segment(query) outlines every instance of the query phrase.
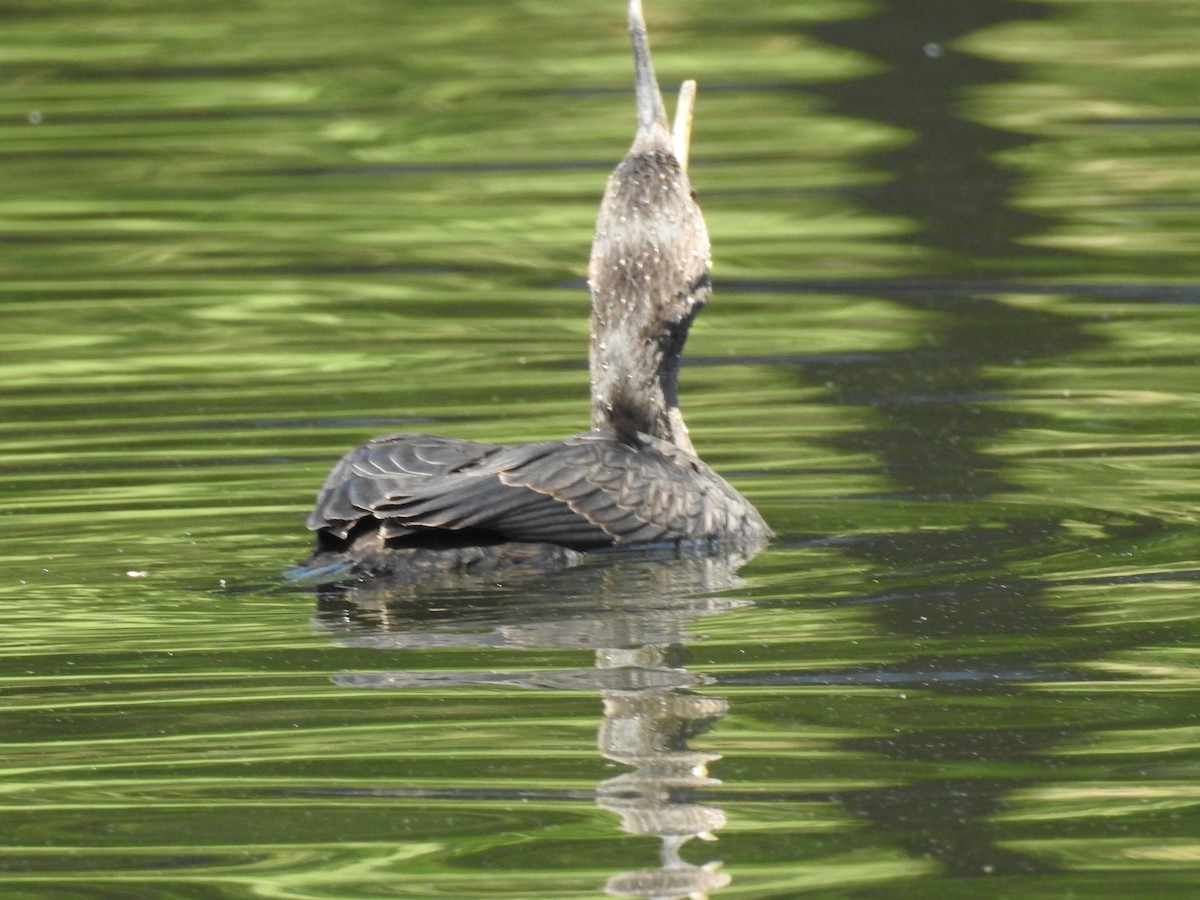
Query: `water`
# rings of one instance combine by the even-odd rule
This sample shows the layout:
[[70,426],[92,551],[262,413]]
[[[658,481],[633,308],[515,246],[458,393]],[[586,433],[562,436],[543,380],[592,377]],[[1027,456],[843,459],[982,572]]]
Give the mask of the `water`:
[[621,3],[169,4],[136,1],[11,7],[0,52],[0,311],[0,465],[4,492],[0,885],[6,898],[650,897],[1193,897],[1200,868],[1197,563],[1197,133],[1194,4],[1073,2],[649,3],[650,30],[663,81],[700,80],[692,169],[714,240],[716,296],[690,338],[681,392],[697,448],[758,504],[780,537],[755,559],[608,555],[554,577],[455,585],[402,597],[313,595],[280,577],[308,548],[302,517],[333,459],[369,434],[416,429],[505,442],[565,436],[587,423],[585,259],[598,197],[633,128]]

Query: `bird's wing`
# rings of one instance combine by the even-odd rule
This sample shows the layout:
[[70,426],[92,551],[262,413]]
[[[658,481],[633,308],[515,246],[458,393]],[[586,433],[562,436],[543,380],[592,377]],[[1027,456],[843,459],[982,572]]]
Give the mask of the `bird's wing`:
[[347,453],[331,471],[320,491],[314,508],[307,518],[308,529],[325,531],[344,538],[359,520],[370,516],[375,505],[392,493],[402,493],[433,479],[443,478],[480,463],[505,448],[499,445],[485,444],[424,434],[396,434],[370,440]]
[[732,490],[703,464],[654,439],[636,448],[604,433],[593,432],[554,442],[517,446],[480,444],[425,435],[398,435],[369,442],[346,456],[329,476],[308,526],[343,538],[365,517],[375,518],[386,537],[399,537],[417,530],[485,530],[516,541],[545,542],[583,549],[615,544],[641,544],[712,535],[709,491]]

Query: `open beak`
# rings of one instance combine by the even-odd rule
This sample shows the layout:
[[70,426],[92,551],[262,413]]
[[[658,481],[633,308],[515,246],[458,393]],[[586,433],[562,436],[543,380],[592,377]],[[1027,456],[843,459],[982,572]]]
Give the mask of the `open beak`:
[[[665,136],[668,130],[667,115],[651,58],[641,0],[630,0],[629,13],[629,26],[632,40],[635,65],[635,87],[639,137],[648,137],[658,129]],[[688,165],[690,141],[696,94],[696,81],[688,80],[681,85],[673,130],[670,134],[672,151],[686,173]]]

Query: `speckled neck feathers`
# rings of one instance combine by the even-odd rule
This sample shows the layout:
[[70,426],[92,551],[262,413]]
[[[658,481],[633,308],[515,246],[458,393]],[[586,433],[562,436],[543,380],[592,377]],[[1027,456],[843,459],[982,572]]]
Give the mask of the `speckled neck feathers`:
[[635,62],[638,126],[632,147],[610,177],[599,212],[589,268],[589,282],[592,298],[591,337],[589,356],[592,391],[592,427],[615,432],[624,439],[634,439],[639,432],[663,439],[690,453],[694,452],[678,406],[677,381],[679,362],[690,323],[709,298],[709,240],[702,214],[692,197],[690,181],[673,150],[671,133],[649,53],[639,0],[631,0],[630,23]]

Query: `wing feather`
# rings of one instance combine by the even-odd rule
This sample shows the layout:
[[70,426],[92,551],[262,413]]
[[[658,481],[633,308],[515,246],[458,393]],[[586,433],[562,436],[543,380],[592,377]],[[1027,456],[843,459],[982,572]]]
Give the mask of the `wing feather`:
[[309,528],[343,539],[364,521],[374,521],[384,537],[402,540],[410,534],[477,529],[516,541],[543,542],[584,549],[619,543],[647,543],[737,535],[745,523],[749,504],[713,471],[681,449],[643,435],[635,446],[602,432],[590,432],[561,441],[518,446],[485,444],[427,435],[404,434],[375,439],[348,453],[332,471],[309,518]]

